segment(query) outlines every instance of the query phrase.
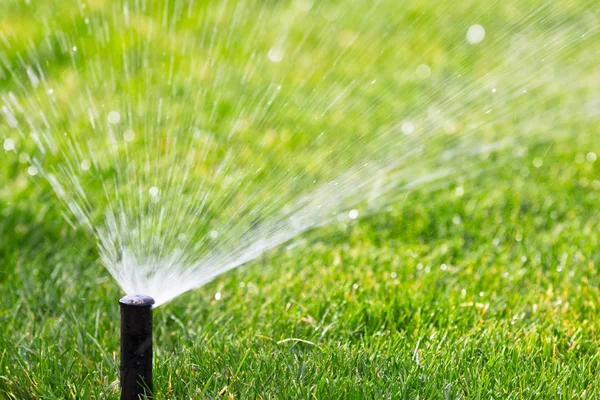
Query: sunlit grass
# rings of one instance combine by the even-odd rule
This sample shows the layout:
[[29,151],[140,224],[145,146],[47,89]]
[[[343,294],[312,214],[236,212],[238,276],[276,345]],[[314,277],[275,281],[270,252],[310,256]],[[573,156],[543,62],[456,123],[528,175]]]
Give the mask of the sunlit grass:
[[[499,398],[600,397],[598,318],[600,290],[597,212],[600,202],[598,115],[594,110],[594,75],[588,70],[579,82],[564,73],[589,64],[599,42],[590,41],[589,48],[581,45],[548,55],[554,69],[538,71],[554,83],[531,88],[531,97],[502,95],[498,114],[486,118],[477,133],[491,141],[509,131],[516,137],[505,157],[450,162],[481,169],[440,184],[400,192],[393,201],[356,220],[343,219],[312,231],[155,310],[155,386],[158,398]],[[526,30],[530,37],[547,38],[547,29],[593,29],[597,37],[597,6],[585,1],[516,4],[469,2],[437,7],[423,0],[406,4],[401,25],[381,23],[356,40],[360,62],[331,70],[330,65],[353,37],[371,4],[361,1],[324,35],[309,36],[283,90],[293,107],[277,109],[255,124],[241,124],[231,142],[241,172],[260,154],[266,166],[285,165],[293,176],[308,171],[306,179],[330,178],[371,146],[350,146],[322,171],[319,157],[381,127],[396,124],[400,115],[425,114],[430,103],[443,104],[459,135],[481,116],[485,102],[469,95],[468,86],[500,66],[497,76],[504,82],[538,76],[537,70],[517,68],[528,54],[512,54],[510,38],[494,37],[494,28],[508,29],[531,13],[538,12]],[[21,139],[0,118],[0,399],[116,398],[118,394],[118,300],[123,294],[98,260],[95,237],[83,228],[75,230],[63,219],[64,207],[41,176],[29,176],[29,160],[22,153],[40,154],[34,143]],[[92,135],[87,119],[72,117],[71,108],[87,100],[84,84],[93,84],[96,103],[125,107],[143,92],[149,115],[135,126],[138,143],[119,145],[118,151],[145,149],[144,123],[155,120],[153,95],[164,95],[172,119],[156,126],[183,137],[190,132],[177,126],[197,114],[210,121],[215,143],[214,158],[218,161],[231,124],[239,117],[241,95],[252,105],[281,69],[268,63],[243,86],[226,79],[219,99],[208,90],[204,108],[192,109],[189,101],[223,71],[238,77],[253,49],[270,50],[270,30],[262,27],[255,41],[224,41],[214,50],[228,62],[213,70],[201,51],[180,52],[189,35],[202,33],[202,11],[211,22],[219,12],[218,3],[196,7],[192,16],[173,29],[159,31],[164,8],[155,4],[130,19],[135,31],[126,41],[119,35],[130,30],[115,22],[97,58],[97,39],[85,34],[87,25],[66,2],[48,2],[34,13],[21,1],[0,3],[0,9],[12,17],[0,22],[0,37],[30,38],[3,45],[0,55],[16,66],[31,41],[48,77],[47,86],[21,87],[3,64],[0,93],[14,92],[22,103],[34,98],[32,110],[52,110],[54,132],[80,138]],[[321,118],[322,107],[354,79],[376,81],[346,105]],[[107,156],[101,171],[89,172],[87,184],[99,208],[106,202],[101,189],[119,170]],[[122,3],[95,1],[88,6],[90,24],[98,26],[123,12]],[[482,47],[468,47],[464,32],[475,21],[489,29]],[[106,73],[120,71],[122,54],[131,51],[132,80],[100,79]],[[46,52],[40,17],[45,15],[52,24],[51,42],[71,52]],[[340,4],[323,3],[321,15],[300,21],[311,26],[326,22]],[[326,136],[314,153],[294,150],[306,148],[327,128],[339,134]],[[155,38],[146,58],[134,49],[146,34]],[[431,66],[430,80],[413,78],[419,63]],[[16,139],[19,152],[4,152],[3,134]],[[301,22],[288,34],[292,44],[303,40]],[[382,22],[400,6],[383,1]],[[278,190],[302,190],[307,187],[284,180]],[[212,165],[198,165],[193,175],[205,179]],[[378,49],[391,46],[399,52],[384,55],[374,64]],[[431,143],[432,149],[445,149],[453,135]],[[177,66],[173,86],[164,84],[172,63]],[[250,22],[233,26],[241,36],[256,25]],[[286,13],[288,3],[263,2]],[[234,16],[226,13],[220,24],[226,30]],[[256,187],[274,184],[266,174]],[[314,89],[326,97],[310,103]],[[265,21],[266,26],[281,28],[283,21]],[[104,137],[93,137],[99,150],[106,141]],[[377,76],[361,76],[367,65]],[[58,99],[53,110],[48,90]],[[65,153],[48,157],[50,165]],[[169,12],[184,3],[170,2]],[[493,104],[491,87],[483,87]],[[15,77],[27,79],[22,68]],[[102,219],[100,208],[92,216]]]

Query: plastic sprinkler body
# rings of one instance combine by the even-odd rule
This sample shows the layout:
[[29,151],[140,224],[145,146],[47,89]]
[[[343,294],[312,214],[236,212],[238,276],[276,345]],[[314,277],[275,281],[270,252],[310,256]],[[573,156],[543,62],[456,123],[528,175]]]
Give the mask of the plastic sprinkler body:
[[121,400],[138,400],[152,397],[152,306],[155,302],[153,298],[145,295],[129,295],[120,299],[121,323],[121,365],[120,370],[121,392]]

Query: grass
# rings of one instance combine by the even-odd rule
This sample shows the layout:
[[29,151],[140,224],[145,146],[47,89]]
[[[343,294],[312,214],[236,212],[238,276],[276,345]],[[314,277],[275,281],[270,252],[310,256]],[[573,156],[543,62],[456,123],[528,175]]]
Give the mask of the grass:
[[[600,398],[600,318],[600,298],[598,210],[600,203],[600,171],[597,112],[560,119],[568,125],[551,124],[525,116],[520,117],[536,123],[530,130],[559,133],[539,138],[526,137],[526,154],[508,163],[490,160],[491,169],[470,179],[459,178],[436,190],[418,189],[394,201],[385,209],[355,221],[340,222],[311,231],[290,247],[283,246],[155,310],[155,398],[577,398]],[[118,397],[118,302],[122,292],[99,262],[94,238],[84,230],[73,230],[62,218],[62,205],[42,179],[31,179],[16,154],[5,152],[0,171],[0,399],[82,399]],[[502,59],[503,40],[483,51],[483,62],[476,53],[457,59],[448,55],[461,52],[465,29],[453,29],[457,17],[466,12],[485,26],[510,28],[527,13],[513,4],[485,6],[467,2],[459,6],[439,8],[417,0],[408,6],[405,36],[418,38],[381,64],[379,80],[393,79],[392,60],[412,59],[426,45],[430,65],[446,65],[441,75],[459,70],[478,76]],[[394,95],[394,87],[380,86],[359,96],[362,102],[314,123],[311,112],[293,117],[285,111],[274,113],[283,128],[302,121],[306,136],[292,137],[273,151],[272,164],[284,162],[288,151],[319,135],[323,125],[346,127],[357,136],[377,125],[389,123],[390,99],[403,104],[422,101],[423,83],[416,83]],[[81,40],[80,49],[94,38],[78,36],[85,28],[67,5],[30,14],[24,2],[5,2],[0,37],[27,37],[36,45],[45,39],[38,15],[52,15],[53,31]],[[75,70],[68,56],[39,53],[67,116],[57,116],[55,122],[69,131],[83,131],[84,120],[70,118],[68,97],[80,100],[87,95],[76,85],[77,79],[92,81],[97,65],[118,69],[107,60],[78,62]],[[552,2],[547,17],[526,28],[540,33],[562,21],[598,18],[598,8],[583,2]],[[577,93],[591,94],[598,80],[591,74],[582,77],[582,84],[539,97],[560,103],[540,104],[537,110],[554,112]],[[302,105],[316,86],[322,93],[339,90],[333,85],[361,74],[363,65],[347,65],[331,83],[309,82],[289,96]],[[37,98],[40,109],[50,109],[34,88],[20,88],[13,75],[0,75],[0,95],[13,91],[22,99]],[[174,114],[188,115],[193,111],[177,104],[212,76],[201,76],[191,83],[183,80],[170,101]],[[148,73],[116,95],[109,86],[97,93],[109,103],[125,102],[142,84],[159,78]],[[236,117],[235,84],[230,84],[213,129]],[[584,55],[598,48],[590,45],[560,55],[556,65],[586,65]],[[98,22],[121,11],[107,2],[93,1],[87,5]],[[317,53],[327,61],[335,56],[334,44],[313,39],[306,54]],[[358,7],[342,15],[341,27],[354,27],[370,5],[357,1]],[[16,65],[28,41],[16,41],[0,54]],[[162,6],[136,15],[139,30],[162,17]],[[250,48],[269,48],[267,31],[251,45],[230,41],[242,55]],[[148,57],[159,60],[164,52],[172,51],[173,39],[165,38]],[[239,148],[255,142],[259,124],[240,137]],[[116,58],[122,51],[118,35],[112,30],[112,43],[105,48]],[[288,162],[292,169],[314,161],[311,154]],[[375,102],[383,108],[365,116],[359,111]],[[227,70],[234,74],[244,58],[232,58]],[[376,15],[384,16],[397,8],[386,3]],[[366,62],[373,56],[363,44],[360,58]],[[0,137],[13,131],[0,119]],[[238,35],[246,34],[253,25],[240,24]],[[271,79],[258,77],[251,84],[259,87]],[[169,33],[196,29],[191,23]],[[395,33],[384,21],[377,29]],[[300,33],[291,29],[292,41],[301,40]],[[462,88],[445,79],[448,90]],[[33,143],[23,142],[22,147],[34,151]],[[155,70],[169,71],[168,62]],[[351,121],[339,118],[349,115],[358,117]],[[445,43],[441,38],[457,30]],[[217,11],[207,6],[207,15]]]

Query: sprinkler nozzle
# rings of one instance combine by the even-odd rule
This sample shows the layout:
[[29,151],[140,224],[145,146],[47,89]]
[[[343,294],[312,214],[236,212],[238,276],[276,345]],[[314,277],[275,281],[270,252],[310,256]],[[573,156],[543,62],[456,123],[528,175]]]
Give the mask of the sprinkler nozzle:
[[152,297],[144,295],[129,295],[120,299],[121,321],[121,365],[120,369],[121,391],[121,400],[139,400],[145,396],[149,399],[152,395],[152,306],[155,302]]

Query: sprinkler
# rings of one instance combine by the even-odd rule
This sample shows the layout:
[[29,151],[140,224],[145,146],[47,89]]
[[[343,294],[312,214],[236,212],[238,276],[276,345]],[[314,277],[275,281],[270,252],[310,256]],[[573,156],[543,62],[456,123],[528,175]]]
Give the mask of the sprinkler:
[[152,394],[152,306],[155,302],[152,297],[144,295],[129,295],[120,299],[121,321],[121,365],[120,369],[121,391],[121,400],[137,400],[145,398],[151,398]]

